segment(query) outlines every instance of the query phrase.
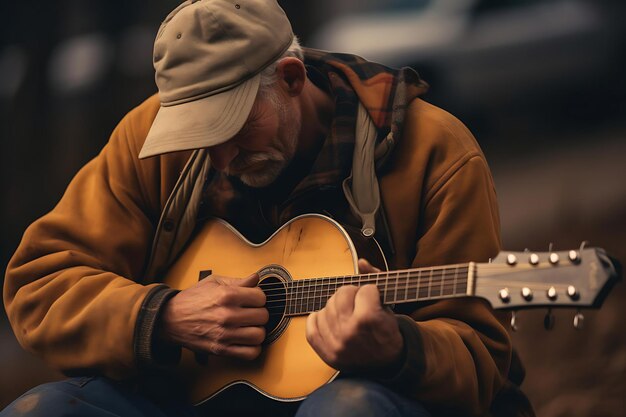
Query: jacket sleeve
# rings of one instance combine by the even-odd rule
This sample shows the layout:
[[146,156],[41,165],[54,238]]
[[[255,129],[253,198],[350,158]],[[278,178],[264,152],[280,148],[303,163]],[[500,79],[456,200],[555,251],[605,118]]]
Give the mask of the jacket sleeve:
[[[437,415],[481,415],[487,411],[494,396],[506,378],[511,358],[511,343],[508,333],[485,301],[472,298],[459,298],[420,305],[409,315],[398,315],[398,320],[405,342],[405,359],[399,372],[386,382],[398,390],[419,400]],[[436,128],[438,133],[434,135],[422,126],[433,121],[420,118],[421,126],[417,133],[423,138],[421,150],[433,171],[437,171],[435,165],[441,167],[436,175],[430,177],[425,173],[421,193],[420,211],[412,267],[419,267],[450,264],[473,261],[484,262],[497,254],[500,247],[499,217],[494,186],[486,161],[468,131],[455,119],[447,114],[443,128]],[[449,143],[460,138],[466,145],[462,152],[451,152],[444,158],[438,147],[450,148]],[[440,136],[433,145],[426,143],[429,136]]]
[[[51,365],[67,374],[96,373],[119,379],[133,375],[138,365],[135,353],[138,341],[154,328],[146,318],[154,317],[159,307],[167,298],[170,290],[161,284],[141,285],[142,275],[159,212],[159,161],[142,162],[137,159],[138,145],[136,138],[145,134],[150,118],[145,109],[133,111],[120,123],[99,155],[80,170],[70,184],[61,200],[51,212],[35,222],[27,229],[17,250],[7,267],[3,297],[8,316],[17,339],[24,348],[42,357]],[[147,181],[148,172],[157,172],[155,181]]]

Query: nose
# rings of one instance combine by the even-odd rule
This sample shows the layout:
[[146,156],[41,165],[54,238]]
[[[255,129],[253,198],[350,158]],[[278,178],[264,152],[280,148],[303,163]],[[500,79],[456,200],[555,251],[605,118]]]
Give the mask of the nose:
[[211,157],[211,163],[214,168],[219,171],[226,171],[228,168],[232,160],[238,155],[239,151],[237,146],[230,140],[220,144],[208,148],[210,159]]

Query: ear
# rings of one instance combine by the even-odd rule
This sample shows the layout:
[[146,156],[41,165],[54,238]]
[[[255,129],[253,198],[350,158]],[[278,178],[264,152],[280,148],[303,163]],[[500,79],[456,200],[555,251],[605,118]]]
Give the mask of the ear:
[[277,70],[278,81],[279,85],[284,89],[286,93],[293,97],[299,95],[304,87],[306,76],[306,70],[304,64],[300,59],[293,57],[287,57],[282,59],[278,62],[276,72]]

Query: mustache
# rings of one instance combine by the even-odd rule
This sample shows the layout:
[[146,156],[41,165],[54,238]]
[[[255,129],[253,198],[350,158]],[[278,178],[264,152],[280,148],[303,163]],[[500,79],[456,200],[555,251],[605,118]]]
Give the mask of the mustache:
[[227,170],[227,174],[232,175],[236,175],[245,172],[258,165],[268,163],[268,162],[279,163],[285,162],[286,159],[284,154],[277,149],[272,149],[272,150],[261,152],[251,152],[241,153],[232,161]]

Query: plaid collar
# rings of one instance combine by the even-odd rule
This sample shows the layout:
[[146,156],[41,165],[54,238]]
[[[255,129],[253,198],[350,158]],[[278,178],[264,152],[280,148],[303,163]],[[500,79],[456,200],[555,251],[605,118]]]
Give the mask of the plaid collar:
[[427,90],[428,85],[420,79],[418,74],[410,68],[394,69],[375,63],[367,61],[355,55],[332,53],[313,49],[305,48],[305,65],[323,75],[327,80],[330,93],[335,99],[335,114],[330,132],[313,165],[311,172],[293,189],[293,195],[321,185],[340,182],[349,175],[352,163],[358,102],[362,102],[378,131],[376,147],[393,146],[384,142],[400,137],[406,109],[409,103]]

